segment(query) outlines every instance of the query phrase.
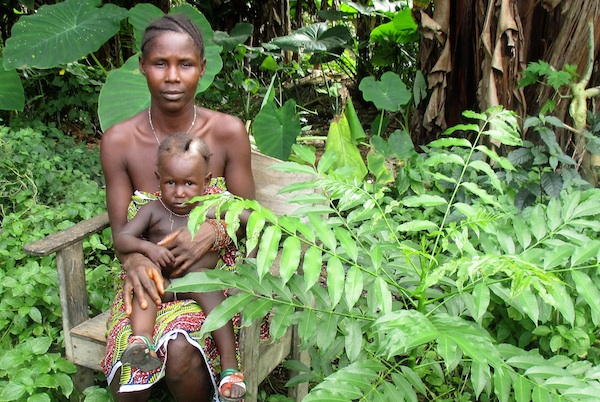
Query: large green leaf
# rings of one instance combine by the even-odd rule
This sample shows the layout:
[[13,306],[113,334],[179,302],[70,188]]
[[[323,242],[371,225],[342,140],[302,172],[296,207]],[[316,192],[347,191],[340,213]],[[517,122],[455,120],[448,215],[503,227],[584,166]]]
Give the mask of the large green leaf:
[[254,295],[245,293],[239,293],[239,294],[231,296],[215,307],[208,315],[202,327],[201,334],[206,334],[222,327],[246,306],[252,301]]
[[11,37],[7,40],[4,52],[4,64],[6,68],[23,68],[27,67],[50,68],[78,60],[97,50],[120,30],[120,23],[127,15],[127,10],[109,3],[99,8],[101,0],[69,0],[52,5],[44,5],[34,14],[21,17],[13,27]]
[[[113,125],[134,115],[150,105],[150,97],[145,78],[139,70],[139,55],[134,55],[120,68],[111,72],[101,90],[98,102],[98,112],[103,132]],[[185,14],[197,24],[204,38],[205,46],[206,70],[199,82],[196,94],[204,91],[211,85],[216,75],[222,70],[223,63],[220,55],[221,47],[213,44],[211,40],[214,34],[205,17],[196,10],[190,7],[181,6],[172,10],[172,12],[180,12]],[[154,10],[149,7],[137,7],[132,10],[136,23],[149,22],[157,16]]]
[[129,10],[128,21],[133,28],[134,32],[136,51],[141,51],[141,42],[145,29],[152,21],[161,17],[164,15],[161,9],[149,3],[139,3]]
[[348,120],[345,115],[337,122],[332,122],[330,126],[326,144],[326,152],[334,152],[336,157],[331,168],[335,170],[340,168],[347,167],[352,169],[352,176],[358,180],[362,180],[368,172],[360,153],[356,145],[352,140],[352,132]]
[[274,44],[285,50],[311,52],[332,52],[342,47],[352,39],[350,31],[343,25],[338,25],[330,28],[328,23],[322,22],[303,27],[286,36],[283,36],[273,39],[270,43]]
[[400,44],[416,42],[419,37],[417,30],[418,26],[414,21],[412,17],[412,11],[409,7],[397,13],[393,18],[392,21],[378,26],[370,32],[370,41],[373,42],[384,44],[391,42]]
[[0,81],[3,85],[0,85],[0,110],[17,110],[22,111],[24,108],[24,91],[20,77],[15,69],[6,70],[2,65],[2,58],[0,58]]
[[257,145],[261,152],[273,157],[283,160],[287,160],[290,155],[292,147],[301,131],[299,117],[295,110],[296,104],[294,100],[290,99],[279,109],[273,101],[268,101],[256,116],[253,127],[253,134]]
[[[600,307],[597,300],[600,300],[600,291],[597,284],[584,272],[572,270],[571,273],[572,278],[575,283],[577,292],[587,303],[595,314],[596,315],[592,315],[592,320],[596,317],[600,316]],[[597,322],[593,322],[597,325],[600,324]]]
[[360,91],[363,93],[363,96],[366,101],[372,101],[378,109],[390,111],[394,112],[399,111],[401,107],[408,104],[412,97],[410,92],[397,74],[389,71],[383,74],[380,81],[376,81],[374,77],[367,77],[362,80],[359,86]]
[[134,115],[150,105],[150,96],[145,78],[139,68],[139,55],[134,55],[128,59],[124,65],[120,68],[112,71],[108,76],[105,84],[101,89],[98,102],[98,113],[102,130],[105,131],[113,125]]
[[252,24],[243,22],[241,23],[237,23],[229,33],[224,32],[220,31],[215,32],[214,42],[218,45],[222,46],[224,52],[228,52],[232,50],[237,46],[244,43],[252,35],[253,29]]

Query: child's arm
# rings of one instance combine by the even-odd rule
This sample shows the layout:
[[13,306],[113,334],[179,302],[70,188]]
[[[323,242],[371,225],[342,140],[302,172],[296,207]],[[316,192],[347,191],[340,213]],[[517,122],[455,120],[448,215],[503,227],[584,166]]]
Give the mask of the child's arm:
[[149,241],[144,240],[140,238],[149,226],[151,216],[150,209],[142,207],[133,219],[126,224],[118,234],[114,238],[114,246],[116,250],[124,254],[136,252],[144,254],[153,262],[164,269],[171,265],[174,261],[174,257],[170,250],[165,247],[157,245]]

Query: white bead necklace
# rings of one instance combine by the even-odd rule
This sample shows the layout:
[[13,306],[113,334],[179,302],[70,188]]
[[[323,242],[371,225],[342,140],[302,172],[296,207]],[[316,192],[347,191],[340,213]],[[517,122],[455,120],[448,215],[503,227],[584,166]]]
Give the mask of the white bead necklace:
[[191,213],[183,214],[178,214],[174,212],[169,208],[165,205],[161,197],[158,198],[158,199],[164,208],[169,212],[170,230],[173,231],[174,222],[173,217],[174,216],[178,217],[179,218],[188,218],[190,214]]
[[[149,106],[148,111],[148,119],[150,127],[155,138],[159,146],[160,146],[161,142],[160,141],[153,125],[152,117],[151,113],[151,109]],[[194,110],[192,122],[186,133],[187,134],[190,132],[195,123],[197,115],[196,107],[194,105]]]

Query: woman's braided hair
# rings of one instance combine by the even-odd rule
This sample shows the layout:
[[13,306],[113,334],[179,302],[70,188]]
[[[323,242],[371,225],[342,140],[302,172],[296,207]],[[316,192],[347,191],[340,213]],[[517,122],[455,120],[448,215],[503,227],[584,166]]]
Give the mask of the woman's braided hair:
[[152,22],[145,28],[141,46],[142,58],[145,54],[148,51],[152,41],[158,36],[166,31],[188,34],[194,42],[198,49],[201,61],[204,59],[204,43],[202,35],[197,26],[186,16],[182,14],[168,14]]

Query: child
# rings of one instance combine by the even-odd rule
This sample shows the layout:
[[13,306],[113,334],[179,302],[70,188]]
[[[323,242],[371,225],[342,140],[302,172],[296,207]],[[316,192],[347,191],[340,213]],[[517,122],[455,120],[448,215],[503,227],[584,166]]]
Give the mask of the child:
[[[115,248],[122,253],[141,252],[161,268],[164,278],[169,278],[169,273],[175,260],[170,250],[160,245],[167,235],[186,227],[190,211],[197,205],[187,202],[193,198],[205,194],[205,187],[211,181],[211,173],[207,171],[210,152],[206,144],[202,139],[186,133],[171,135],[161,143],[158,153],[158,175],[160,190],[160,197],[142,206],[133,219],[124,226],[122,230],[114,239]],[[163,364],[156,354],[152,340],[157,311],[156,305],[150,302],[145,310],[138,303],[134,303],[130,317],[132,332],[128,345],[122,356],[122,362],[147,372],[155,370]],[[246,392],[242,374],[237,369],[236,348],[232,321],[212,333],[221,359],[222,377],[219,393],[226,400],[241,400]],[[225,297],[222,291],[204,293],[189,293],[177,295],[181,298],[190,298],[196,301],[207,316]],[[197,272],[215,267],[221,257],[218,251],[213,251],[204,256],[186,272]],[[226,265],[233,265],[233,258],[224,258]],[[163,302],[173,298],[173,294],[164,294]],[[166,286],[170,282],[166,279]]]

